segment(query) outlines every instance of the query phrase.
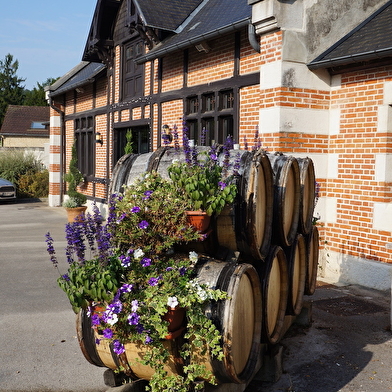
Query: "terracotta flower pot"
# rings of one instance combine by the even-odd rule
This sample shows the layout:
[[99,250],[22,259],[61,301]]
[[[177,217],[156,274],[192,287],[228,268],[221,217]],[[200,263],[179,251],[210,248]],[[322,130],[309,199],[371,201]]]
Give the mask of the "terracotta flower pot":
[[202,211],[185,211],[188,223],[192,226],[200,233],[205,233],[208,229],[210,225],[211,217],[206,213]]
[[87,208],[87,206],[82,206],[80,207],[70,208],[66,208],[67,212],[68,220],[69,223],[71,223],[75,221],[80,221],[80,217],[83,216]]
[[176,308],[174,309],[169,309],[167,313],[163,316],[162,315],[162,319],[169,322],[168,329],[169,333],[166,337],[167,341],[175,338],[181,335],[185,328],[185,314],[186,312],[184,308]]

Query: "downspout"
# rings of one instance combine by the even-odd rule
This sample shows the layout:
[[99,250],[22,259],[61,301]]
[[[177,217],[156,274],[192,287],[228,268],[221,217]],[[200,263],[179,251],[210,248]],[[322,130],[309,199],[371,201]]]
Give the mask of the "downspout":
[[248,25],[248,36],[249,42],[252,47],[256,52],[260,53],[260,43],[257,35],[256,32],[255,26],[250,22]]
[[57,107],[54,104],[52,99],[49,93],[48,98],[48,99],[50,107],[58,113],[59,113],[60,117],[60,203],[61,205],[63,201],[64,189],[64,183],[63,179],[64,167],[64,145],[65,125],[64,127],[65,121],[65,112],[61,110]]

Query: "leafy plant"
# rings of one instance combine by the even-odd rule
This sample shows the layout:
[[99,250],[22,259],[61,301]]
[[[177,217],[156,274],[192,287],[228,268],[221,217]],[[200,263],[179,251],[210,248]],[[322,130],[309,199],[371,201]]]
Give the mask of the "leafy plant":
[[[110,213],[105,225],[96,206],[93,215],[88,214],[84,220],[67,224],[66,229],[67,246],[66,253],[70,265],[67,274],[60,276],[59,285],[66,293],[75,312],[82,308],[89,308],[92,323],[97,339],[110,341],[116,355],[122,355],[128,342],[146,347],[139,361],[155,370],[148,386],[152,392],[161,392],[172,390],[183,392],[201,389],[203,385],[193,381],[203,379],[214,384],[214,376],[200,362],[200,356],[207,352],[213,357],[221,360],[223,355],[220,344],[220,333],[203,311],[207,301],[217,301],[227,298],[226,293],[198,283],[195,267],[200,257],[193,251],[186,254],[173,252],[177,245],[204,239],[187,222],[183,212],[186,203],[172,183],[155,172],[144,176],[125,189],[124,194],[118,195],[111,200],[109,208]],[[164,342],[169,336],[167,315],[170,310],[185,310],[185,318],[182,325],[185,329],[183,333],[184,342],[181,347],[180,354],[184,361],[183,374],[169,375],[164,368],[171,354]],[[59,268],[53,245],[53,240],[48,232],[47,237],[48,252],[54,265]],[[125,370],[119,366],[119,371]]]
[[31,171],[20,176],[18,183],[20,194],[25,197],[47,197],[49,193],[49,172],[45,169],[46,170],[36,171],[37,172]]
[[[181,162],[177,159],[173,160],[172,164],[168,169],[169,176],[177,190],[182,195],[187,205],[186,210],[200,210],[205,212],[209,215],[220,213],[226,204],[232,203],[236,195],[237,187],[232,176],[227,176],[229,162],[227,158],[227,154],[231,147],[231,140],[229,137],[224,147],[225,158],[221,166],[218,160],[217,146],[212,146],[209,151],[199,151],[197,147],[190,147],[187,132],[187,127],[183,129],[183,149],[185,157],[185,161]],[[234,169],[233,173],[236,173]]]
[[[11,149],[0,152],[0,177],[14,183],[17,189],[18,196],[27,197],[31,197],[29,193],[33,190],[27,188],[33,183],[32,178],[23,177],[26,175],[36,177],[37,182],[43,180],[41,185],[48,186],[48,180],[46,180],[45,174],[42,163],[36,159],[34,155],[30,153],[25,153],[23,150]],[[42,197],[37,195],[32,195],[36,197]],[[40,180],[37,180],[39,176]],[[37,183],[37,189],[39,184]],[[40,173],[42,174],[35,174]]]
[[83,194],[77,191],[77,187],[84,179],[82,174],[78,168],[77,154],[76,145],[76,140],[72,147],[72,153],[68,173],[64,177],[64,181],[68,182],[68,186],[67,193],[70,198],[72,198],[77,205],[75,206],[77,207],[81,206],[86,203],[87,199],[86,195]]

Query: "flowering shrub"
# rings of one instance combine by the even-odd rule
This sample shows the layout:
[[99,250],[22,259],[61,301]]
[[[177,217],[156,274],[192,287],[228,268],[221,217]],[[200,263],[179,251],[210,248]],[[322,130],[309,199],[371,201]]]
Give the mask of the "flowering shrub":
[[[82,308],[88,309],[98,341],[109,340],[116,354],[121,355],[125,350],[126,343],[144,344],[146,351],[139,361],[153,368],[155,372],[150,381],[150,391],[157,392],[172,390],[185,392],[192,388],[201,390],[202,384],[194,384],[194,380],[201,379],[214,383],[213,375],[200,363],[200,355],[207,353],[222,360],[219,332],[211,320],[204,313],[205,304],[209,301],[217,301],[226,298],[226,293],[198,283],[195,268],[199,256],[193,251],[186,255],[173,252],[173,247],[180,243],[190,243],[203,238],[187,223],[183,213],[186,201],[179,197],[177,190],[170,181],[163,180],[158,174],[152,172],[127,188],[124,193],[113,198],[109,207],[110,213],[105,225],[96,206],[93,215],[89,214],[80,222],[69,223],[66,227],[68,272],[58,279],[60,287],[66,292],[75,312]],[[163,343],[169,334],[166,313],[172,309],[185,309],[185,319],[181,326],[186,327],[180,354],[184,361],[183,374],[168,375],[164,367],[171,354]],[[52,238],[48,232],[46,236],[48,249],[53,265],[58,268],[58,264]]]
[[[183,196],[187,204],[187,210],[201,210],[205,212],[209,215],[220,213],[226,204],[233,202],[236,194],[237,187],[233,180],[233,176],[228,176],[229,159],[230,155],[229,151],[232,147],[232,142],[230,136],[227,140],[224,146],[224,156],[223,165],[220,165],[218,159],[217,146],[212,146],[209,151],[204,151],[200,152],[197,147],[190,147],[187,132],[186,126],[183,131],[183,146],[185,158],[185,163],[175,159],[172,164],[168,169],[168,173],[176,188]],[[203,135],[207,130],[203,129]],[[237,172],[234,167],[234,174]]]

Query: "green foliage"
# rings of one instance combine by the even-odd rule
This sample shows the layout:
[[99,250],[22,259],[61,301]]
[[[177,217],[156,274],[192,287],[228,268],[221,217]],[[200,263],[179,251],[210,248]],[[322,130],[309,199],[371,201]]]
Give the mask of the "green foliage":
[[48,104],[46,100],[45,93],[45,86],[49,86],[55,82],[58,78],[48,78],[46,81],[41,84],[37,81],[37,86],[35,87],[31,90],[26,90],[24,91],[25,97],[23,104],[27,106],[47,106]]
[[[41,186],[33,186],[32,183],[36,181],[40,182],[42,178],[44,182],[45,173],[39,174],[34,174],[43,172],[43,165],[30,153],[26,153],[22,150],[13,149],[5,150],[0,153],[0,177],[8,180],[16,185],[18,196],[22,196],[26,197],[25,191],[29,192],[33,189],[37,189]],[[34,181],[22,177],[26,175],[37,177]],[[41,184],[46,187],[46,182]],[[29,189],[29,184],[34,187]],[[23,184],[19,184],[21,180]],[[36,195],[34,197],[42,197]]]
[[19,67],[18,59],[14,61],[12,54],[7,54],[4,60],[0,60],[0,126],[1,128],[8,105],[22,105],[24,100],[24,86],[21,85],[25,80],[17,76],[17,72]]
[[83,174],[79,171],[78,166],[76,145],[75,141],[72,147],[72,153],[68,173],[64,177],[64,181],[68,182],[68,186],[67,195],[71,198],[76,202],[77,206],[81,206],[86,203],[87,197],[83,194],[77,191],[77,187],[83,180]]
[[90,260],[86,260],[82,265],[75,262],[70,265],[67,278],[61,277],[58,278],[58,283],[67,295],[73,309],[77,313],[82,308],[87,308],[92,301],[103,301],[110,302],[113,298],[112,292],[116,292],[119,286],[119,280],[122,269],[118,257],[111,257],[109,263],[102,263],[100,259],[97,257]]
[[[176,243],[194,241],[201,237],[188,225],[184,212],[186,209],[186,203],[182,197],[181,193],[178,193],[171,182],[162,178],[158,173],[152,172],[135,181],[135,183],[127,188],[124,193],[118,200],[116,204],[117,210],[121,211],[121,218],[117,225],[116,234],[117,246],[122,250],[127,250],[131,245],[133,249],[142,248],[154,253],[158,255],[170,248]],[[139,227],[140,222],[148,222],[148,230]],[[134,206],[135,210],[131,210]]]
[[126,138],[127,142],[125,146],[124,151],[125,154],[129,154],[133,153],[133,148],[132,135],[132,131],[133,130],[129,129],[126,134]]
[[[200,361],[200,355],[208,354],[220,360],[223,356],[220,333],[205,313],[206,304],[227,299],[227,293],[209,286],[198,281],[196,265],[199,261],[198,253],[191,251],[187,254],[175,252],[176,247],[185,243],[192,249],[192,242],[204,240],[187,222],[184,212],[185,202],[170,180],[164,180],[158,173],[154,172],[144,176],[125,189],[124,193],[111,200],[107,222],[103,224],[96,207],[93,218],[89,213],[85,221],[68,224],[66,229],[68,245],[66,252],[70,266],[66,275],[62,275],[58,280],[60,286],[66,293],[76,313],[81,307],[90,309],[95,337],[110,343],[115,353],[119,355],[124,352],[126,343],[134,343],[144,348],[137,360],[155,370],[148,388],[153,392],[185,392],[202,389],[202,383],[193,383],[201,379],[215,384],[214,376]],[[170,334],[177,332],[185,337],[178,353],[184,360],[184,375],[168,375],[165,366],[171,359],[170,344],[164,344]],[[168,331],[170,325],[168,317],[169,312],[181,312],[180,329]],[[48,232],[48,248],[53,264],[57,266],[51,239]],[[86,260],[87,248],[93,249],[92,258]]]
[[47,197],[49,193],[49,173],[47,169],[40,171],[31,171],[25,174],[21,175],[18,182],[20,195],[22,197],[35,197],[39,198],[43,197]]
[[211,158],[208,154],[204,152],[198,155],[199,164],[175,161],[172,164],[168,169],[169,175],[179,193],[183,196],[186,201],[188,210],[200,210],[205,211],[208,215],[219,214],[227,203],[232,203],[236,195],[237,187],[235,183],[230,183],[230,179],[223,180],[223,167],[219,165],[217,161]]

